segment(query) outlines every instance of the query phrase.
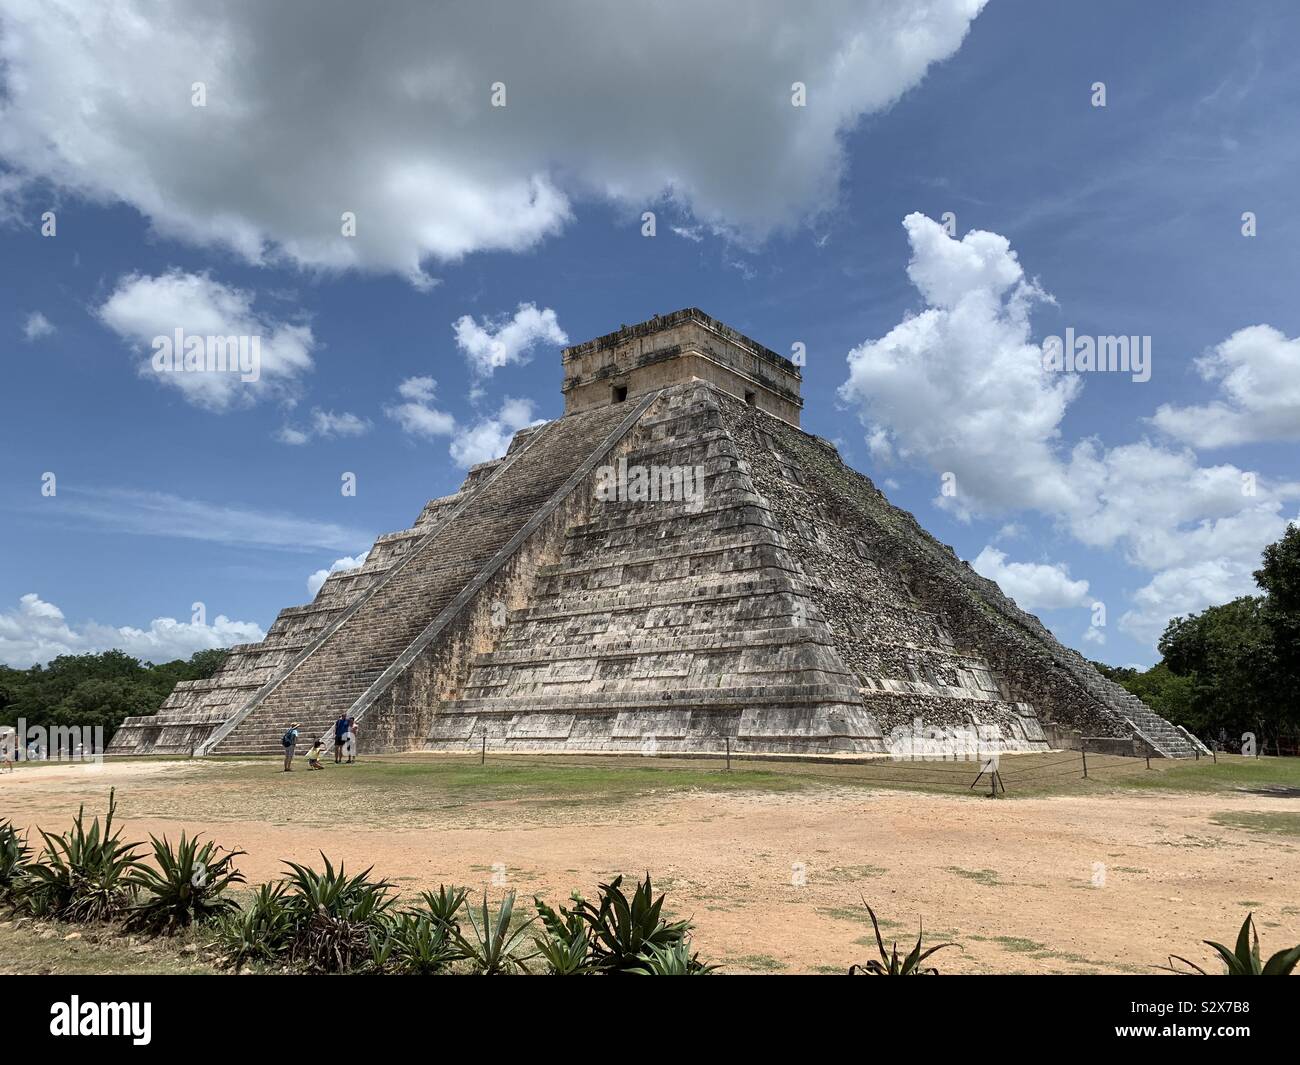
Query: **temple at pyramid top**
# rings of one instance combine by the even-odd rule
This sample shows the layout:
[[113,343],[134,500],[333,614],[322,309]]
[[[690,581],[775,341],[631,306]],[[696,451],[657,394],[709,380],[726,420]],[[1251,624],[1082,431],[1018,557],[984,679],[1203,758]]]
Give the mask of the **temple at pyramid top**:
[[664,387],[699,380],[708,382],[729,394],[798,428],[802,406],[800,369],[791,361],[696,308],[686,308],[630,326],[563,350],[565,415],[622,402]]

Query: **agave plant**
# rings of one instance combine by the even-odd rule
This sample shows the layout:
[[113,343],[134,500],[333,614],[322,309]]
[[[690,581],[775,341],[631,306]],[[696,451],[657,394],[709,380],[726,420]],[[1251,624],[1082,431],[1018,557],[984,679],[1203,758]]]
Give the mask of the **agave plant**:
[[440,885],[437,893],[430,891],[421,892],[421,896],[430,917],[435,923],[444,927],[452,936],[459,931],[458,914],[466,902],[468,892],[467,888]]
[[528,973],[528,963],[536,954],[519,954],[519,948],[535,918],[530,919],[512,931],[511,924],[516,896],[513,891],[505,895],[495,916],[490,913],[485,890],[482,905],[477,914],[472,906],[467,911],[471,932],[471,937],[458,932],[455,937],[458,945],[477,975],[504,975],[519,972]]
[[939,975],[936,967],[923,967],[922,963],[933,954],[942,949],[958,945],[953,943],[943,943],[922,950],[923,926],[918,934],[916,945],[906,957],[900,959],[896,940],[891,951],[886,951],[881,935],[877,918],[869,904],[864,903],[871,918],[881,960],[871,959],[863,965],[851,965],[847,975],[858,974],[895,976],[918,975]]
[[284,905],[295,930],[289,953],[290,959],[312,973],[345,973],[364,968],[372,962],[372,939],[386,933],[387,913],[395,901],[390,882],[370,880],[370,868],[349,878],[342,863],[336,870],[322,852],[325,868],[323,873],[292,862],[286,862],[292,873],[286,878],[289,889],[284,898]]
[[591,938],[589,951],[592,968],[602,972],[625,972],[643,964],[642,956],[652,950],[674,947],[686,938],[691,928],[689,921],[667,922],[660,916],[666,896],[654,897],[651,879],[647,872],[645,880],[637,885],[630,899],[621,891],[622,875],[610,882],[599,885],[599,906],[575,896],[573,909],[563,908],[541,914],[554,935],[555,927],[571,928],[578,919],[588,926]]
[[[1208,940],[1202,941],[1217,952],[1226,966],[1226,975],[1290,975],[1300,960],[1300,945],[1279,951],[1273,955],[1265,962],[1261,962],[1258,936],[1253,923],[1253,913],[1249,913],[1240,929],[1235,950],[1230,950],[1222,944]],[[1182,956],[1170,955],[1170,965],[1161,967],[1173,972],[1188,975],[1209,975],[1206,970]],[[1173,962],[1182,962],[1190,970],[1179,970]]]
[[219,916],[215,925],[215,943],[225,956],[225,962],[238,970],[249,961],[272,961],[289,949],[293,933],[293,919],[285,905],[286,886],[283,881],[260,884],[246,910],[232,909]]
[[158,933],[171,933],[194,924],[208,921],[237,906],[235,902],[222,894],[233,884],[244,883],[245,877],[233,868],[233,861],[245,851],[224,851],[211,840],[200,846],[199,837],[188,838],[183,831],[175,849],[166,838],[150,837],[157,869],[140,864],[129,876],[129,882],[144,899],[135,904],[128,918],[127,927]]
[[574,930],[557,934],[553,932],[533,938],[538,955],[545,961],[549,975],[580,975],[592,973],[595,969],[589,958],[590,939],[588,929],[581,924]]
[[378,972],[391,972],[403,975],[431,975],[443,972],[453,963],[462,959],[464,954],[447,926],[423,912],[406,912],[395,915],[384,934],[373,936],[371,941],[372,967]]
[[8,899],[24,872],[24,868],[30,852],[25,836],[17,830],[9,819],[2,819],[0,823],[0,900]]
[[701,962],[697,954],[691,954],[689,940],[684,938],[676,943],[663,947],[652,946],[639,957],[637,965],[626,971],[633,975],[707,975],[717,970],[719,966]]
[[15,903],[32,915],[54,917],[75,921],[100,921],[115,918],[128,907],[132,892],[131,875],[138,866],[136,849],[140,844],[122,842],[120,829],[114,831],[115,791],[110,791],[108,811],[102,829],[97,815],[88,830],[84,824],[84,806],[80,808],[72,829],[65,833],[51,833],[39,829],[45,847],[39,858],[24,867],[24,875],[16,882]]

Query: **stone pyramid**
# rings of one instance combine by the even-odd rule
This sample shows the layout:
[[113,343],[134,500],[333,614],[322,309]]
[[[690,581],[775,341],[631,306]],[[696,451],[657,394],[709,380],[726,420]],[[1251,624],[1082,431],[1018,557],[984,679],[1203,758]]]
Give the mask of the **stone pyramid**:
[[1136,741],[1165,756],[1191,756],[1197,742],[1107,679],[885,499],[866,477],[843,464],[831,443],[800,431],[800,371],[791,362],[697,310],[687,308],[564,350],[564,417],[517,433],[505,457],[474,467],[456,494],[427,503],[412,528],[379,537],[360,569],[330,576],[311,604],[282,610],[262,643],[238,646],[211,680],[179,683],[156,716],[127,718],[110,745],[109,753],[272,754],[290,720],[302,722],[301,743],[326,734],[341,711],[352,712],[362,751],[465,750],[596,751],[866,754],[905,751],[919,740],[979,735],[981,748],[1032,751],[1053,746],[1062,731]]

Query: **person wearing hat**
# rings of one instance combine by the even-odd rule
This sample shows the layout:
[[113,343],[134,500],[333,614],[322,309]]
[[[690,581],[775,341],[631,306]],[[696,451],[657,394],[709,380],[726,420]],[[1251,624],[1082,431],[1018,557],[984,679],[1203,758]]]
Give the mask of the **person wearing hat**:
[[282,745],[284,749],[284,772],[291,771],[299,729],[299,722],[291,722],[289,727],[282,737]]

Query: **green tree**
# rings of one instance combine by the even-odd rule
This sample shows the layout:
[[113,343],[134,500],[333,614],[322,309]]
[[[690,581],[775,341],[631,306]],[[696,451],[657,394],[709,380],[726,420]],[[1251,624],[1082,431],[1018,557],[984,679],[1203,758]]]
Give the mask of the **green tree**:
[[1221,729],[1235,737],[1246,731],[1275,735],[1280,721],[1279,682],[1273,635],[1265,620],[1265,598],[1248,596],[1184,617],[1172,619],[1158,645],[1169,672],[1190,682],[1190,712],[1195,724],[1188,727],[1215,735]]
[[110,737],[126,716],[154,714],[178,681],[206,679],[218,671],[229,653],[224,648],[199,651],[188,659],[158,664],[143,663],[122,651],[112,650],[96,654],[58,656],[47,664],[21,670],[0,666],[0,724],[16,724],[20,717],[30,726],[74,725],[79,726],[103,726],[105,737]]

